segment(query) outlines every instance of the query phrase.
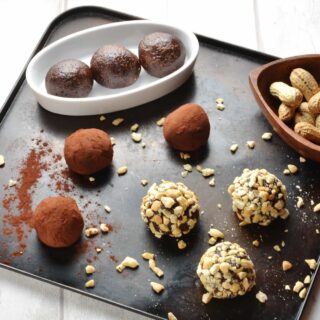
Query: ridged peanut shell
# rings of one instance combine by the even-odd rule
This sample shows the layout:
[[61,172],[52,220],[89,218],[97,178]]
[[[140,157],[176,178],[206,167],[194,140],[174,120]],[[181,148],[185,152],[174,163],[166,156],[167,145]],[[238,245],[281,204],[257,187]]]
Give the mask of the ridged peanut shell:
[[270,89],[270,93],[274,96],[279,98],[281,102],[285,104],[290,107],[294,107],[295,108],[300,105],[303,99],[303,96],[299,89],[290,86],[283,82],[275,82],[271,84]]
[[320,92],[319,92],[313,96],[312,97],[309,101],[308,103],[309,111],[313,114],[319,114],[320,112]]
[[284,122],[288,122],[292,120],[294,118],[295,114],[295,108],[289,107],[283,103],[279,106],[278,113],[279,119]]
[[316,126],[309,124],[311,123],[304,122],[300,122],[296,124],[294,128],[294,131],[306,139],[313,142],[317,144],[320,144],[320,130],[315,127]]

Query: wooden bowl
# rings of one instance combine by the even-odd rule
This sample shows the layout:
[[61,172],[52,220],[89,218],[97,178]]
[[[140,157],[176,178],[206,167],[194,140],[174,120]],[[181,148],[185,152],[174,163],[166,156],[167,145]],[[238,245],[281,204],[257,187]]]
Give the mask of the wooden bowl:
[[320,54],[312,54],[310,55],[303,55],[277,60],[259,67],[250,72],[249,77],[250,86],[255,97],[263,113],[278,135],[289,145],[304,157],[320,162],[320,146],[309,141],[299,135],[290,127],[279,119],[277,111],[281,102],[270,94],[269,88],[272,83],[276,81],[282,81],[290,85],[289,75],[294,68],[303,68],[310,72],[320,84]]

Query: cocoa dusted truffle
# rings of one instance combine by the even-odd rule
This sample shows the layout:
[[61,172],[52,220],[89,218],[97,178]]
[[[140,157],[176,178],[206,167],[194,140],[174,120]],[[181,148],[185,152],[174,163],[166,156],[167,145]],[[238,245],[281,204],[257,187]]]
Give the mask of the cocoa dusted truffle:
[[163,133],[166,140],[173,148],[182,151],[193,151],[204,145],[207,141],[210,133],[210,123],[207,115],[203,108],[199,105],[194,103],[190,103],[183,105],[168,115],[164,122],[163,129]]
[[41,242],[50,247],[57,248],[68,247],[75,243],[80,237],[84,226],[84,222],[79,209],[76,203],[72,198],[59,196],[57,197],[49,197],[42,200],[36,208],[33,217],[33,225]]
[[91,68],[94,78],[99,84],[108,88],[121,88],[129,86],[135,82],[138,78],[141,70],[141,66],[139,60],[136,55],[126,48],[120,45],[105,45],[97,50],[92,57],[91,62]]
[[211,247],[205,252],[201,258],[197,269],[197,273],[203,286],[208,292],[209,297],[205,297],[207,301],[211,298],[216,298],[220,299],[225,298],[232,298],[243,295],[250,291],[255,284],[256,274],[254,265],[246,251],[236,243],[226,241],[217,244]]
[[161,78],[173,72],[179,68],[184,64],[185,56],[185,49],[183,43],[175,36],[167,33],[161,32],[156,32],[146,36],[140,41],[139,46],[139,56],[140,62],[146,72],[155,77]]
[[162,181],[160,185],[153,184],[144,198],[143,198],[141,206],[141,215],[144,222],[148,225],[151,232],[158,238],[160,238],[164,235],[178,238],[185,234],[188,234],[196,224],[199,216],[200,208],[197,197],[194,192],[189,189],[182,183],[176,183],[169,181]]
[[92,89],[93,83],[93,78],[92,73],[89,67],[84,63],[78,60],[74,59],[70,59],[61,61],[52,66],[47,73],[45,80],[45,83],[47,91],[50,94],[63,97],[85,97],[89,94]]
[[75,132],[65,139],[64,154],[66,162],[71,170],[81,175],[89,175],[98,172],[111,164],[113,157],[113,151],[111,139],[107,133],[98,129],[93,128],[91,129],[80,129]]

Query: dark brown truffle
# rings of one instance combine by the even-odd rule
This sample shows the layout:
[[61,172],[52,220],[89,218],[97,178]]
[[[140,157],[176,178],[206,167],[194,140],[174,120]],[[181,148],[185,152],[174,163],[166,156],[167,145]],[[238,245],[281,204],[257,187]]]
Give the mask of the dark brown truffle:
[[111,139],[107,133],[101,130],[92,128],[94,129],[80,129],[75,132],[65,139],[64,152],[65,159],[70,169],[75,172],[82,175],[89,175],[99,171],[111,164],[113,157],[113,151]]
[[167,142],[175,149],[182,151],[194,151],[206,143],[210,133],[210,123],[207,115],[203,108],[197,104],[193,103],[189,103],[184,105],[183,105],[168,115],[165,120],[163,127],[164,136]]
[[156,32],[146,36],[140,41],[139,46],[139,56],[140,62],[143,67],[150,75],[161,78],[173,72],[182,66],[184,62],[185,58],[185,49],[183,44],[176,36],[166,33],[160,32]]
[[59,197],[49,197],[44,199],[40,202],[35,210],[33,217],[33,225],[41,242],[50,247],[57,248],[67,247],[73,244],[80,238],[84,223],[84,222],[79,209],[75,201],[71,198],[58,196]]
[[85,97],[89,94],[92,89],[93,83],[93,78],[92,73],[89,67],[84,63],[78,60],[72,59],[61,61],[52,66],[47,73],[45,80],[45,83],[47,91],[50,94],[63,97]]
[[119,88],[126,87],[134,83],[138,78],[141,70],[141,66],[138,58],[131,51],[124,47],[120,45],[106,45],[96,51],[93,56],[91,60],[91,69],[95,80],[101,85],[110,88]]

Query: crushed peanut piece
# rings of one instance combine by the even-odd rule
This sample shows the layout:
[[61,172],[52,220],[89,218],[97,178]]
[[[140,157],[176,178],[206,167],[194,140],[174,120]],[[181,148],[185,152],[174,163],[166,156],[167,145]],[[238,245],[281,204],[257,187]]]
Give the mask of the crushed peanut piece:
[[116,143],[116,139],[114,137],[110,137],[111,143],[113,147]]
[[125,268],[137,269],[135,268],[139,267],[139,264],[136,259],[132,258],[127,256],[116,268],[117,271],[121,273]]
[[98,254],[101,253],[102,249],[103,248],[97,247],[95,249]]
[[92,274],[96,271],[94,266],[90,265],[87,265],[85,268],[86,275],[87,274]]
[[122,118],[117,118],[112,121],[112,125],[117,126],[118,126],[125,120]]
[[12,187],[16,185],[17,181],[10,179],[9,178],[8,185],[10,187]]
[[222,239],[224,238],[224,234],[219,230],[214,228],[210,228],[208,232],[208,234],[212,237],[217,238],[215,239],[220,239],[218,238]]
[[196,168],[197,171],[201,173],[203,168],[202,167],[201,165],[197,165]]
[[208,185],[209,183],[209,186],[214,187],[215,185],[215,178],[213,178],[209,181]]
[[230,150],[233,154],[234,153],[238,150],[239,145],[238,147],[238,144],[234,144],[230,146]]
[[260,137],[264,140],[267,141],[272,139],[272,133],[268,132],[266,132]]
[[111,208],[109,206],[105,205],[104,206],[104,210],[108,213],[110,213],[111,212]]
[[306,161],[306,159],[304,157],[300,156],[299,159],[300,163],[305,163]]
[[297,281],[294,286],[293,288],[293,292],[294,292],[298,293],[304,286],[304,285],[301,281]]
[[108,225],[104,223],[101,223],[100,226],[100,230],[104,233],[108,233],[110,231]]
[[217,98],[215,102],[217,103],[215,104],[223,104],[224,103],[224,99],[220,97],[218,98]]
[[165,288],[162,284],[154,282],[150,282],[150,284],[154,292],[155,291],[157,293],[161,293]]
[[93,227],[89,228],[88,227],[85,231],[86,238],[87,237],[91,237],[96,236],[99,232],[99,230],[97,228]]
[[267,260],[272,260],[273,257],[271,256],[266,257],[269,259]]
[[188,177],[186,176],[190,173],[187,171],[183,171],[182,170],[181,175],[183,178]]
[[149,267],[159,278],[163,276],[164,274],[164,273],[160,268],[156,266],[156,263],[154,259],[149,259]]
[[213,297],[211,293],[209,292],[208,292],[202,295],[202,303],[207,304],[211,301]]
[[103,115],[101,115],[99,119],[101,122],[106,120],[106,117]]
[[304,206],[304,201],[302,197],[299,196],[297,197],[298,201],[297,199],[297,204],[296,204],[298,208],[302,208],[300,207]]
[[4,165],[5,164],[5,160],[3,155],[0,155],[0,167]]
[[282,267],[283,271],[285,271],[289,270],[293,267],[291,263],[288,261],[284,260],[282,263]]
[[224,105],[225,104],[220,103],[216,104],[216,106],[217,110],[222,111],[226,108],[225,107]]
[[[214,169],[210,168],[206,168],[202,169],[201,167],[201,173],[203,177],[209,177],[213,175],[214,175],[215,171]],[[197,169],[198,171],[198,168]]]
[[182,160],[186,160],[191,158],[191,155],[188,153],[180,152],[180,157]]
[[146,147],[146,143],[144,141],[141,145],[142,148],[144,149]]
[[136,123],[132,125],[130,129],[132,132],[136,132],[139,128],[139,124]]
[[317,266],[317,263],[315,259],[305,259],[305,261],[308,265],[311,270],[315,270]]
[[264,303],[268,300],[268,298],[266,294],[261,291],[260,291],[256,294],[256,298],[259,302]]
[[281,243],[281,247],[285,247],[285,242],[283,240]]
[[302,300],[303,299],[306,297],[307,290],[308,289],[304,288],[299,292],[299,296]]
[[318,229],[316,229],[316,234],[320,234],[320,230]]
[[289,169],[284,169],[283,172],[284,175],[289,175],[290,173]]
[[163,117],[159,119],[156,123],[159,127],[162,127],[164,123],[165,119],[165,117]]
[[208,241],[208,244],[211,245],[215,245],[217,241],[217,238],[211,237],[210,238]]
[[128,170],[127,166],[121,166],[123,167],[119,167],[117,170],[118,175],[122,175],[126,174]]
[[278,252],[282,251],[281,250],[280,246],[279,245],[275,245],[274,247],[273,245],[273,249]]
[[285,290],[291,291],[289,290],[291,290],[290,285],[285,285]]
[[144,252],[142,255],[143,259],[148,260],[156,258],[154,257],[156,256],[152,253],[148,252]]
[[192,165],[188,164],[184,164],[183,167],[185,171],[192,172],[192,169],[193,171]]
[[172,312],[169,312],[168,315],[168,320],[178,320]]
[[292,175],[293,174],[294,174],[298,172],[298,167],[292,164],[290,164],[288,165],[288,169]]
[[88,288],[93,288],[95,285],[95,281],[92,279],[88,280],[85,284],[85,287]]
[[89,181],[91,182],[95,182],[95,178],[93,177],[89,177]]
[[148,184],[148,180],[144,179],[141,180],[141,185],[144,186],[146,186]]
[[141,133],[132,132],[131,135],[132,140],[137,143],[141,142],[142,138],[142,137]]
[[253,149],[255,148],[256,144],[256,142],[254,141],[247,141],[247,144],[248,148]]
[[222,206],[219,202],[217,205],[218,209],[221,209],[222,207]]
[[256,247],[259,247],[260,245],[260,244],[259,240],[255,239],[257,240],[252,241],[252,245]]
[[178,241],[178,248],[181,250],[185,249],[187,246],[186,242],[182,240]]
[[319,212],[320,210],[320,203],[318,203],[318,204],[314,206],[313,211],[314,212]]
[[304,280],[304,282],[303,280],[304,284],[310,284],[311,283],[311,279],[310,275],[307,275]]

